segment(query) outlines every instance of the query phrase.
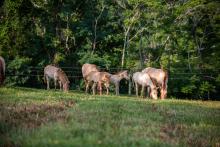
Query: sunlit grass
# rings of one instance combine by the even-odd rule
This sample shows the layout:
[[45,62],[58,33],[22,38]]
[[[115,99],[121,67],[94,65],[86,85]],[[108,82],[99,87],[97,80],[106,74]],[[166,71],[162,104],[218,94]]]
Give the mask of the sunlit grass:
[[49,121],[39,127],[31,129],[17,127],[7,131],[2,134],[7,136],[7,140],[0,143],[5,144],[10,144],[25,146],[105,146],[192,146],[215,146],[219,144],[220,136],[220,102],[216,101],[197,101],[187,100],[167,99],[163,101],[159,100],[153,100],[137,98],[133,96],[116,96],[112,95],[108,96],[104,95],[103,96],[86,94],[83,92],[75,91],[71,91],[68,93],[52,90],[49,91],[37,89],[23,88],[18,88],[0,88],[0,103],[4,105],[17,105],[24,106],[36,104],[40,105],[43,104],[52,105],[69,100],[74,101],[74,105],[67,108],[65,112],[68,117],[61,121]]

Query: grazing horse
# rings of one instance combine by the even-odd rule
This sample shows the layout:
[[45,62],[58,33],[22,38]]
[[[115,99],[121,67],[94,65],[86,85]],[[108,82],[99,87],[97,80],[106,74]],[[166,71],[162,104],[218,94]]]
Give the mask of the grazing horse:
[[150,67],[143,69],[142,72],[147,73],[148,73],[148,74],[151,78],[157,85],[160,89],[161,99],[165,99],[167,95],[167,87],[168,79],[168,75],[167,71],[166,71],[162,69],[158,69]]
[[68,78],[64,71],[60,69],[57,71],[57,72],[59,84],[60,85],[60,89],[61,91],[61,86],[65,92],[69,91],[69,83],[70,83]]
[[5,77],[5,62],[4,58],[0,56],[0,85],[2,85],[4,81]]
[[86,80],[86,76],[91,72],[99,72],[100,71],[98,67],[94,64],[85,63],[84,65],[83,63],[82,69],[82,73],[86,88],[87,91],[89,89],[87,89],[89,86],[89,81]]
[[85,80],[86,80],[88,84],[86,86],[86,94],[88,91],[89,86],[93,81],[93,85],[92,87],[93,91],[93,95],[95,95],[96,91],[96,87],[98,83],[99,92],[100,90],[100,95],[102,95],[102,85],[103,83],[106,88],[107,94],[107,95],[109,94],[109,90],[110,78],[111,75],[110,74],[106,72],[101,72],[93,71],[89,73],[85,78]]
[[121,71],[115,74],[112,74],[110,78],[110,82],[114,84],[115,85],[115,89],[116,95],[119,95],[119,91],[120,81],[123,79],[129,80],[128,71],[126,70],[122,71]]
[[50,89],[50,80],[52,79],[54,80],[55,90],[56,88],[57,82],[59,82],[60,89],[61,91],[61,87],[66,93],[69,89],[69,83],[70,83],[68,79],[68,78],[63,70],[55,66],[51,65],[47,65],[44,69],[44,79],[47,83],[47,89]]
[[136,95],[138,98],[138,88],[140,84],[142,86],[142,90],[141,95],[145,94],[144,93],[145,86],[146,87],[150,87],[150,95],[153,99],[157,99],[157,90],[156,86],[152,81],[150,77],[147,73],[141,72],[137,72],[133,74],[132,80],[135,84],[136,91]]

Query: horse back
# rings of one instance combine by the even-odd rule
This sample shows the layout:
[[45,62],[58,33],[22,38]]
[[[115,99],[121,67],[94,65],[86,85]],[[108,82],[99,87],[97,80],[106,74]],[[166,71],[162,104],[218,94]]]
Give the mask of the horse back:
[[84,78],[91,72],[98,72],[99,70],[99,69],[95,64],[91,64],[87,63],[85,64],[83,64],[82,69],[82,74]]
[[57,72],[59,69],[59,68],[52,65],[47,65],[44,69],[44,75],[46,75],[51,78],[54,78],[55,74],[57,74]]
[[147,73],[148,73],[152,80],[157,83],[160,84],[162,84],[164,82],[164,78],[165,80],[167,76],[168,78],[168,75],[166,71],[162,69],[158,69],[150,67],[147,68],[145,68],[145,69],[141,71]]

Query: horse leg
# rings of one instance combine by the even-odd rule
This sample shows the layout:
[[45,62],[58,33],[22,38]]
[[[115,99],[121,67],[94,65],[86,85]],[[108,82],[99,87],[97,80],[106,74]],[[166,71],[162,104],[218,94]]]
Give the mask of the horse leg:
[[62,85],[61,81],[59,81],[60,91],[62,90]]
[[102,83],[100,82],[98,82],[98,86],[100,91],[100,95],[102,95]]
[[48,91],[50,89],[50,85],[49,87],[50,84],[50,80],[49,77],[46,76],[47,88]]
[[163,86],[160,91],[161,97],[161,99],[164,99],[165,95],[164,94]]
[[161,87],[160,92],[160,98],[163,99],[163,89]]
[[109,92],[109,87],[106,86],[106,93],[108,96]]
[[56,91],[57,83],[57,79],[54,79],[54,83],[55,89]]
[[149,86],[147,88],[147,96],[149,99],[150,95],[151,90]]
[[144,98],[145,97],[145,93],[144,95],[145,91],[145,87],[146,86],[142,85],[141,96],[142,97]]
[[95,95],[96,83],[97,82],[94,82],[92,87],[93,93],[93,95]]
[[167,95],[167,88],[166,87],[168,86],[162,85],[161,90],[161,99],[165,99]]
[[116,85],[116,90],[115,88],[116,92],[116,95],[119,95],[119,83],[116,83],[115,87]]
[[138,98],[138,85],[139,84],[135,83],[136,91],[136,95]]
[[88,93],[89,86],[89,82],[87,81],[85,81],[86,88],[85,92]]

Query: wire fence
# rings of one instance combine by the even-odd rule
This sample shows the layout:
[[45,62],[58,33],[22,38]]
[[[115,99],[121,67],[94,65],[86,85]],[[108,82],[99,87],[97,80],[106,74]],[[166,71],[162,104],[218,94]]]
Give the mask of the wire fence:
[[[194,75],[210,79],[215,79],[215,77],[217,77],[219,73],[219,69],[214,69],[216,70],[210,69],[202,69],[202,72],[201,69],[194,69],[190,71],[186,68],[175,68],[176,71],[170,70],[169,73],[169,80],[185,80]],[[17,76],[20,77],[43,77],[44,75],[43,73],[44,67],[38,67],[28,66],[30,67],[26,67],[24,71],[19,71],[15,69],[9,68],[6,69],[6,76],[9,77]],[[74,79],[78,79],[83,78],[81,70],[81,68],[77,67],[59,67],[64,70],[67,75],[68,78]],[[128,73],[133,73],[137,71],[141,71],[141,69],[137,69],[117,68],[100,68],[101,71],[106,71],[113,74],[122,70],[127,70],[130,72]],[[179,70],[183,70],[180,72],[175,72]],[[183,71],[189,71],[187,72],[181,72]]]

